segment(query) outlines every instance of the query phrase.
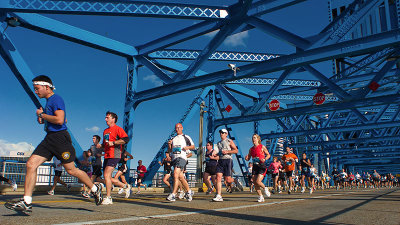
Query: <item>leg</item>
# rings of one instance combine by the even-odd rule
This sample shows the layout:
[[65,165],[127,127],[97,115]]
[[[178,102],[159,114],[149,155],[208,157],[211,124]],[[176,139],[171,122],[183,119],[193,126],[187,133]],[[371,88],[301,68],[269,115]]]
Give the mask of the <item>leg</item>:
[[65,169],[68,173],[69,174],[73,176],[78,178],[82,183],[89,187],[90,190],[92,188],[94,184],[93,183],[87,174],[83,171],[75,167],[75,166],[74,162],[64,163],[63,165]]
[[37,172],[37,168],[47,160],[45,157],[37,155],[33,154],[35,155],[31,155],[26,164],[26,170],[25,183],[24,188],[25,186],[24,192],[24,196],[32,196],[34,187],[35,187],[36,183]]
[[203,181],[206,185],[208,188],[209,189],[211,189],[212,185],[211,187],[210,176],[210,174],[205,172],[203,177]]
[[181,173],[183,174],[182,170],[180,169],[182,168],[176,167],[174,169],[173,179],[174,178],[173,192],[171,193],[176,194],[177,194],[180,183],[179,181],[179,177]]
[[112,183],[111,179],[112,173],[114,169],[114,167],[110,166],[106,166],[106,167],[104,171],[104,176],[106,187],[106,196],[109,197],[111,196],[111,191]]
[[171,175],[169,174],[165,174],[163,178],[163,182],[171,189],[171,185],[169,181],[169,179]]
[[52,188],[51,186],[50,192],[54,191],[56,187],[57,183],[60,178],[61,177],[55,176],[54,175],[53,183]]
[[222,178],[223,174],[221,173],[217,173],[216,175],[217,181],[216,190],[218,195],[221,195],[222,191]]

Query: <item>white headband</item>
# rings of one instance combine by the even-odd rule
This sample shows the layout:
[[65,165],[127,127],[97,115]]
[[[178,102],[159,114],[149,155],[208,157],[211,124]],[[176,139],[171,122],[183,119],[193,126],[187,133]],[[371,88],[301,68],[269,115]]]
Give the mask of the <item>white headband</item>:
[[43,81],[36,81],[32,83],[35,85],[39,85],[48,86],[54,89],[55,90],[56,89],[55,86],[54,86],[51,84],[47,82]]

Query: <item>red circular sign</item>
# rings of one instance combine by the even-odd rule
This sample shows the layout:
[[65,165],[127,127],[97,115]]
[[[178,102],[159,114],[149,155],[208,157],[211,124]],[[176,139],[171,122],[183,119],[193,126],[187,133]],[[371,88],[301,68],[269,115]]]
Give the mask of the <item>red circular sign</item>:
[[277,100],[275,99],[271,101],[268,106],[270,107],[268,108],[272,111],[277,111],[275,110],[279,109],[280,105],[280,102]]
[[313,96],[313,101],[316,105],[320,105],[324,103],[325,101],[325,95],[322,93],[316,93],[314,97]]

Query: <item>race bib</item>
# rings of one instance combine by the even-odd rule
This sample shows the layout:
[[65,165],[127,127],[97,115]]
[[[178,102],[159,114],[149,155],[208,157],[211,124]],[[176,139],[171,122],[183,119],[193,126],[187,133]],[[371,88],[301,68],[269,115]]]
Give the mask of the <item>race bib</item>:
[[172,150],[173,154],[180,154],[181,152],[181,147],[179,146],[175,146],[175,148],[174,146]]
[[258,157],[254,157],[256,158],[253,158],[253,164],[259,164],[260,163],[260,159]]

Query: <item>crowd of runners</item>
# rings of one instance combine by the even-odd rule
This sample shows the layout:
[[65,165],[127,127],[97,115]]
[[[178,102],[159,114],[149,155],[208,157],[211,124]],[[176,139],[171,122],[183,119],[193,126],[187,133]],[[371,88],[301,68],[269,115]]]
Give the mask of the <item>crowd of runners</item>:
[[[119,116],[112,112],[106,112],[105,120],[108,127],[103,131],[103,141],[99,135],[93,135],[93,145],[83,154],[83,160],[78,161],[66,124],[66,109],[63,99],[52,91],[56,88],[49,77],[42,75],[32,79],[35,92],[39,98],[46,98],[46,107],[36,109],[37,123],[43,124],[47,134],[42,142],[36,148],[26,163],[26,172],[24,188],[24,196],[19,200],[5,203],[5,207],[12,210],[27,212],[32,212],[32,197],[34,188],[36,184],[37,168],[46,161],[54,160],[55,173],[53,185],[47,194],[54,195],[57,183],[61,183],[69,190],[70,186],[61,180],[62,166],[67,173],[77,178],[85,186],[81,196],[87,198],[93,197],[96,205],[107,205],[114,204],[111,195],[113,187],[120,187],[118,194],[124,194],[126,199],[130,197],[132,186],[125,179],[125,175],[128,171],[126,165],[133,157],[129,152],[125,151],[125,145],[130,141],[128,136],[122,128],[116,125]],[[340,171],[334,169],[330,175],[322,171],[320,177],[317,170],[304,152],[301,157],[296,156],[290,147],[286,147],[284,156],[273,156],[272,160],[268,150],[261,142],[261,137],[255,133],[252,137],[253,145],[245,156],[245,160],[250,161],[247,177],[250,184],[250,191],[257,191],[257,202],[263,202],[273,194],[278,194],[285,190],[289,194],[296,191],[304,193],[307,187],[311,195],[316,189],[330,188],[331,178],[336,189],[343,188],[362,188],[399,187],[399,179],[391,174],[365,173],[347,174],[344,169]],[[204,182],[207,187],[206,195],[214,194],[209,200],[216,202],[224,201],[222,195],[224,185],[228,194],[242,185],[233,176],[233,156],[238,150],[233,140],[229,139],[228,129],[219,130],[220,140],[215,144],[210,142],[206,144]],[[195,149],[194,141],[188,135],[183,133],[183,125],[178,122],[175,126],[176,136],[168,141],[168,149],[163,160],[159,162],[164,168],[165,175],[163,181],[171,190],[165,200],[173,202],[180,198],[192,201],[194,193],[189,186],[185,174],[188,158],[192,156],[191,151]],[[138,176],[136,185],[140,194],[140,187],[148,188],[142,181],[147,171],[145,167],[139,159],[137,168]],[[271,193],[265,183],[266,176],[270,176],[273,182]],[[17,189],[16,183],[10,180],[1,178]],[[102,197],[104,187],[106,196]],[[116,174],[111,176],[116,168]],[[81,165],[76,168],[75,164]]]

